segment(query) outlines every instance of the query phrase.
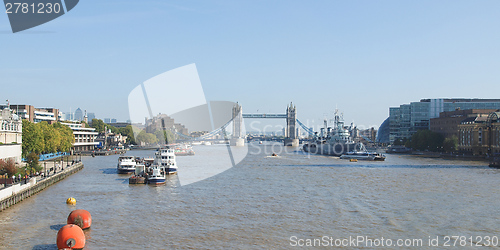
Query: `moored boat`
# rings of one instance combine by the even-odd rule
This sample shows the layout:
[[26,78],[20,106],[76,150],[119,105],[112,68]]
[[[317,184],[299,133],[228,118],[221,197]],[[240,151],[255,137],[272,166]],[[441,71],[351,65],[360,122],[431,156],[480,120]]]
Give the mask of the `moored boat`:
[[489,167],[494,168],[499,168],[500,170],[500,154],[495,154],[493,158],[490,160]]
[[166,182],[166,178],[165,169],[164,167],[155,163],[149,169],[147,181],[148,181],[148,184],[162,184]]
[[153,165],[158,165],[163,167],[167,175],[168,174],[176,174],[178,169],[176,161],[176,156],[174,150],[170,148],[160,148],[155,154],[155,159]]
[[131,173],[135,172],[136,166],[137,164],[134,156],[120,156],[118,159],[117,169],[118,173],[126,174],[127,173]]
[[146,166],[142,164],[138,164],[136,167],[135,172],[129,179],[129,184],[145,184],[147,183],[146,172]]
[[168,145],[169,148],[173,149],[176,156],[183,156],[194,155],[195,153],[191,146],[192,145],[184,144],[175,144],[173,145]]

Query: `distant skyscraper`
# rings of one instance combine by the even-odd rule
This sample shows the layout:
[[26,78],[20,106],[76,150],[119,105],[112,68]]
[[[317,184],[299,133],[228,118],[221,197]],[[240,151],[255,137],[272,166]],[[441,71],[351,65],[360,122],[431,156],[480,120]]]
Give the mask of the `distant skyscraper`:
[[104,118],[104,123],[110,123],[111,121],[111,119],[109,118]]
[[94,120],[95,118],[95,113],[89,113],[87,114],[89,122],[91,122],[93,118]]
[[116,123],[117,121],[117,119],[113,119],[115,118],[111,119],[110,123]]
[[83,120],[83,113],[81,109],[79,108],[75,111],[74,116],[74,120],[81,121]]

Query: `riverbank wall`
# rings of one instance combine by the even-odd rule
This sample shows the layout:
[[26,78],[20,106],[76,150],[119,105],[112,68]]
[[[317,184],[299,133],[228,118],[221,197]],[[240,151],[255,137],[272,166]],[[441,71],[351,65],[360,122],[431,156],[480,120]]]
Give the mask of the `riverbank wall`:
[[0,190],[0,212],[19,202],[30,197],[35,194],[52,185],[79,171],[84,167],[82,162],[77,162],[71,166],[66,168],[62,171],[51,176],[38,180],[38,178],[32,178],[24,184],[18,183],[6,188]]

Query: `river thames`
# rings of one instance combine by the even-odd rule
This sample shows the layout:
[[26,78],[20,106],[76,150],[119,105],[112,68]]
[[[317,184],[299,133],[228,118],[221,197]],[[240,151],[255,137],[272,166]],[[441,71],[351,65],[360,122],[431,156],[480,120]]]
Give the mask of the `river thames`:
[[[500,170],[489,168],[485,162],[441,159],[389,154],[385,162],[351,162],[334,157],[305,154],[297,149],[284,151],[280,144],[250,144],[248,156],[236,166],[218,175],[187,185],[180,185],[178,176],[169,176],[165,186],[128,185],[128,176],[116,174],[117,156],[83,157],[84,169],[22,202],[0,212],[0,249],[56,249],[56,231],[65,224],[68,214],[75,209],[85,209],[91,213],[93,222],[90,230],[85,232],[87,238],[86,249],[185,249],[289,249],[295,246],[320,243],[324,246],[346,243],[349,238],[373,240],[373,244],[387,244],[391,239],[393,246],[399,241],[421,239],[420,249],[432,248],[429,241],[437,239],[439,248],[444,248],[447,237],[455,236],[466,237],[466,246],[486,245],[486,237],[500,237],[499,211],[500,203]],[[195,146],[196,155],[177,157],[179,168],[209,164],[202,155],[207,152],[213,156],[228,154],[225,146],[213,145],[209,146]],[[128,151],[128,155],[153,157],[154,151]],[[71,206],[64,203],[68,197],[76,197],[77,205]],[[346,246],[350,248],[369,249],[365,244]],[[268,157],[273,152],[278,152],[280,157]],[[448,244],[452,246],[455,240],[448,237]],[[462,238],[454,243],[460,244]]]

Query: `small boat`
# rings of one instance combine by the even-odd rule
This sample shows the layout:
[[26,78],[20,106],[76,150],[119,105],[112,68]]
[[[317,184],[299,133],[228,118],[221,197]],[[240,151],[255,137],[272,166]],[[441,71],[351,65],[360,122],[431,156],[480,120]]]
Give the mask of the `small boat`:
[[118,158],[118,162],[117,167],[118,173],[126,174],[135,172],[136,166],[137,164],[134,156],[121,156]]
[[212,143],[208,141],[206,141],[201,144],[205,145],[212,145]]
[[497,168],[500,169],[500,154],[495,154],[493,158],[490,160],[489,167],[493,168]]
[[384,161],[386,157],[383,155],[375,152],[359,151],[350,151],[352,152],[348,152],[340,156],[341,159],[348,159],[353,160],[351,159],[360,160],[369,160],[380,161]]
[[195,153],[191,146],[192,145],[184,144],[174,144],[172,145],[168,145],[169,148],[173,149],[176,156],[183,156],[194,155]]
[[129,184],[146,184],[147,182],[146,177],[142,176],[138,176],[134,175],[129,178]]
[[129,184],[145,184],[147,183],[146,172],[146,166],[142,164],[138,164],[136,167],[134,175],[132,175],[129,179]]
[[162,184],[166,182],[166,178],[165,169],[164,167],[155,163],[149,168],[148,179],[148,184]]

